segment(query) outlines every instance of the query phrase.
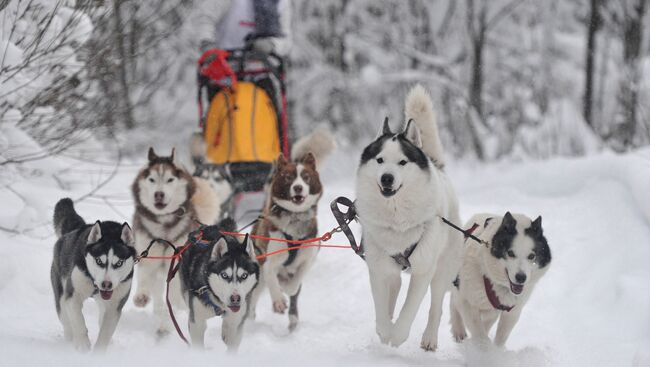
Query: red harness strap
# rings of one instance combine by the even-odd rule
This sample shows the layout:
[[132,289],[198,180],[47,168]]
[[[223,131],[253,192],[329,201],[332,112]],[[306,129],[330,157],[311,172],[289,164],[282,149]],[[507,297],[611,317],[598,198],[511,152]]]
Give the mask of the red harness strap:
[[503,305],[500,301],[493,288],[492,282],[485,276],[483,276],[484,280],[484,284],[486,295],[491,304],[495,309],[508,312],[512,310],[515,306],[509,306]]

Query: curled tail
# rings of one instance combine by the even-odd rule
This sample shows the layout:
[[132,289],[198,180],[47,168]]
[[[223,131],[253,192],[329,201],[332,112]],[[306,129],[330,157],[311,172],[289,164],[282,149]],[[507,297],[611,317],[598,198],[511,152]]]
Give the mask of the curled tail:
[[58,201],[55,207],[54,212],[53,221],[56,234],[59,238],[68,233],[84,226],[85,222],[82,217],[78,215],[74,208],[73,201],[67,197]]
[[444,165],[444,158],[442,145],[440,140],[438,128],[431,98],[429,94],[421,84],[416,84],[409,92],[405,101],[405,121],[407,122],[411,119],[413,119],[420,131],[423,146],[422,149],[432,160],[441,166]]
[[291,156],[292,160],[297,161],[303,159],[310,151],[315,157],[317,164],[320,164],[326,156],[330,154],[336,147],[336,143],[332,134],[327,128],[319,127],[310,134],[300,139],[295,143],[293,145]]

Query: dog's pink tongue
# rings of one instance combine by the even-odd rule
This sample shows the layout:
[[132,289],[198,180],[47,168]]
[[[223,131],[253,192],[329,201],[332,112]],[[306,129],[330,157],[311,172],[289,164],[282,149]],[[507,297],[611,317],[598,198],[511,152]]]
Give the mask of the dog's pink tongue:
[[236,313],[237,312],[240,310],[240,306],[238,305],[231,305],[227,307],[231,310],[231,311]]
[[102,299],[106,300],[110,300],[112,296],[113,291],[111,290],[108,291],[100,290],[100,294],[102,298]]
[[516,294],[520,294],[523,291],[524,287],[523,285],[515,284],[511,283],[511,291]]

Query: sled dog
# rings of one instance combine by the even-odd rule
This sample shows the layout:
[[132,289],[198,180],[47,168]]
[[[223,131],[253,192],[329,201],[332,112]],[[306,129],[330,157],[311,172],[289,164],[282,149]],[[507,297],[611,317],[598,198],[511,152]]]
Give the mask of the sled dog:
[[[374,303],[376,319],[376,331],[382,343],[399,346],[408,338],[413,321],[429,286],[431,291],[431,304],[428,322],[420,345],[426,350],[435,350],[444,294],[448,291],[460,265],[462,235],[443,223],[439,216],[444,217],[455,223],[459,222],[457,198],[444,168],[443,152],[430,96],[420,84],[410,90],[405,101],[405,117],[406,125],[400,133],[392,133],[387,118],[374,141],[365,148],[362,154],[356,180],[356,208],[362,228],[362,239]],[[401,282],[400,272],[410,269],[411,277],[405,302],[395,322],[392,321]]]
[[133,232],[127,223],[120,224],[109,221],[97,221],[93,224],[87,224],[75,211],[72,200],[66,198],[60,200],[55,206],[53,222],[58,239],[55,245],[51,271],[51,280],[57,314],[63,326],[65,339],[72,342],[76,349],[83,351],[89,350],[91,346],[82,310],[83,302],[90,297],[94,298],[98,304],[100,312],[100,327],[94,350],[104,350],[109,343],[119,321],[122,309],[130,293],[135,257]]
[[[182,258],[180,271],[183,295],[189,310],[189,328],[192,345],[200,348],[204,347],[204,336],[207,325],[207,319],[217,316],[223,316],[222,331],[222,338],[229,351],[236,351],[241,341],[244,322],[249,311],[251,295],[258,283],[259,277],[259,266],[256,260],[252,242],[248,240],[248,235],[241,244],[235,237],[221,235],[218,240],[208,245],[193,245],[186,250]],[[226,219],[219,224],[219,230],[230,231],[235,231],[236,226],[231,219]]]
[[[271,181],[267,188],[266,201],[261,218],[251,232],[255,235],[293,240],[301,240],[316,237],[318,233],[317,216],[317,205],[323,191],[317,166],[335,147],[334,139],[328,130],[319,129],[295,143],[293,148],[291,161],[286,160],[283,154],[279,156]],[[260,260],[262,272],[261,283],[268,287],[272,300],[273,312],[284,313],[288,307],[289,321],[289,330],[294,330],[298,323],[298,299],[304,276],[311,267],[318,252],[318,247],[296,249],[277,254]],[[257,254],[263,254],[283,249],[295,247],[300,245],[276,241],[268,241],[258,239],[254,241]],[[259,287],[254,293],[251,305],[251,317],[255,318],[255,306],[263,287]],[[289,296],[289,305],[287,305],[285,294]]]
[[476,223],[480,227],[473,233],[478,237],[490,243],[490,248],[466,241],[461,269],[455,281],[450,304],[452,331],[454,339],[459,342],[466,338],[466,325],[472,337],[480,341],[487,341],[489,331],[498,318],[498,323],[494,343],[499,346],[504,346],[535,286],[548,269],[551,259],[551,252],[543,233],[541,216],[534,220],[520,214],[511,215],[508,211],[503,217],[490,214],[482,214],[472,217],[467,224],[468,228]]
[[[169,241],[178,247],[184,244],[190,231],[196,227],[195,219],[206,224],[214,224],[219,216],[220,203],[208,182],[200,178],[193,177],[181,166],[175,162],[173,148],[170,156],[158,156],[151,147],[148,153],[148,163],[139,172],[132,185],[132,193],[135,204],[135,210],[133,222],[136,244],[136,249],[139,253],[146,249],[152,239],[163,239]],[[137,290],[133,300],[136,306],[145,307],[152,298],[155,313],[159,320],[158,336],[165,335],[169,330],[170,325],[165,303],[163,299],[165,280],[169,265],[169,260],[144,260],[138,264],[137,278]],[[179,284],[175,277],[170,286],[170,299],[175,306],[182,307]],[[172,256],[172,249],[161,244],[155,244],[148,253],[152,256]]]

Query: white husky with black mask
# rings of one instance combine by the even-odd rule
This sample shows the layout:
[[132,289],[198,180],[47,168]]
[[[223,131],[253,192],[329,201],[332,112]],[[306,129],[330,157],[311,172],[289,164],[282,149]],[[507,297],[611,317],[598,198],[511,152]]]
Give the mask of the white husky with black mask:
[[533,221],[526,215],[506,213],[503,217],[492,214],[483,214],[474,216],[468,221],[467,226],[479,225],[473,234],[491,244],[489,248],[467,240],[463,261],[451,298],[451,313],[452,333],[455,340],[459,342],[466,338],[465,324],[474,339],[484,342],[488,341],[488,332],[499,319],[494,341],[497,346],[504,346],[535,286],[548,269],[551,259],[551,252],[543,233],[541,217]]
[[[440,216],[457,223],[459,219],[457,199],[451,184],[444,170],[444,161],[431,99],[422,86],[418,85],[409,92],[405,103],[406,127],[400,134],[393,134],[386,120],[375,141],[365,148],[357,174],[356,189],[356,207],[363,230],[362,234],[376,314],[376,331],[383,343],[399,346],[408,338],[411,326],[428,287],[431,289],[431,305],[428,323],[420,345],[427,350],[435,350],[444,294],[450,288],[460,263],[462,235],[443,223]],[[392,321],[397,298],[401,285],[401,271],[410,267],[411,277],[405,302],[395,322]]]

